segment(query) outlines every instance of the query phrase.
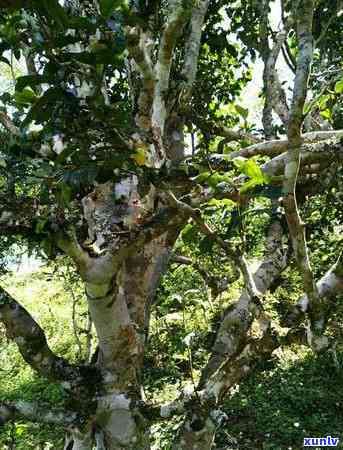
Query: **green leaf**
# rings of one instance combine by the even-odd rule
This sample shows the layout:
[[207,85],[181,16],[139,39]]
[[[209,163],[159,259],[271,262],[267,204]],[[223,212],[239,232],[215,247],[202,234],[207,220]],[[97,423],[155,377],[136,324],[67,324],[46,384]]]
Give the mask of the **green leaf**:
[[16,83],[15,90],[19,92],[22,91],[28,86],[32,88],[36,86],[46,82],[49,81],[48,77],[41,75],[25,75],[27,76],[22,76],[17,78]]
[[39,218],[37,222],[35,228],[35,232],[36,234],[40,234],[43,230],[47,222],[47,219],[45,218]]
[[189,224],[188,223],[182,231],[181,235],[184,242],[184,243],[188,243],[193,242],[197,234],[197,230],[193,225]]
[[208,253],[211,252],[214,244],[214,242],[213,238],[209,236],[206,236],[200,241],[199,246],[200,251],[204,253]]
[[332,111],[330,109],[326,109],[322,111],[320,111],[320,115],[325,119],[327,120],[331,120],[332,118]]
[[146,163],[146,156],[145,149],[143,148],[137,148],[136,151],[132,157],[132,158],[136,163],[137,165],[142,166]]
[[237,204],[232,200],[230,199],[218,199],[212,198],[207,204],[207,205],[219,207],[228,206],[233,206]]
[[21,126],[26,127],[31,122],[38,119],[42,122],[45,117],[49,118],[49,114],[46,110],[46,106],[55,102],[55,101],[59,101],[65,97],[65,92],[60,88],[50,88],[41,96],[37,100],[31,108],[24,120]]
[[235,105],[235,108],[239,115],[245,120],[246,120],[249,114],[249,110],[240,106],[241,105]]
[[334,89],[337,94],[339,94],[343,93],[343,79],[342,79],[337,82],[336,81],[335,87]]
[[19,92],[15,92],[14,97],[15,101],[20,105],[29,105],[33,103],[37,100],[37,96],[30,88],[26,88]]
[[67,14],[64,8],[60,4],[57,0],[41,0],[34,2],[38,5],[36,7],[41,13],[43,9],[47,12],[50,17],[54,19],[57,25],[61,28],[68,27],[69,19]]
[[237,157],[232,160],[235,166],[242,172],[245,164],[247,160],[246,158],[240,156],[238,157]]
[[262,184],[256,179],[252,179],[244,183],[240,189],[240,193],[244,193],[252,189],[256,186],[260,184]]
[[255,161],[251,159],[247,160],[246,158],[238,157],[233,160],[233,161],[236,166],[240,171],[240,172],[249,177],[253,180],[255,181],[255,185],[259,184],[268,183],[269,181],[269,177],[265,176],[260,168]]
[[206,171],[201,173],[192,179],[197,183],[201,183],[206,181],[210,178],[211,174],[210,172]]
[[101,14],[105,19],[109,19],[112,13],[121,3],[121,1],[119,0],[101,0],[100,3],[100,10]]
[[243,173],[244,173],[248,176],[253,179],[265,181],[264,180],[263,174],[260,168],[254,160],[250,159],[245,163]]
[[330,96],[328,95],[324,95],[320,97],[317,103],[320,110],[321,109],[325,109],[328,101],[330,100]]

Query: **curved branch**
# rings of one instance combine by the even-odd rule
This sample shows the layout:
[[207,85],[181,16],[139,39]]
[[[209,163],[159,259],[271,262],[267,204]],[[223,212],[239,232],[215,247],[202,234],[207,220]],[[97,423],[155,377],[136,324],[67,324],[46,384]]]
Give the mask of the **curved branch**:
[[80,384],[86,380],[88,381],[98,375],[95,368],[85,366],[76,366],[72,365],[63,358],[56,356],[49,347],[44,333],[42,329],[27,311],[0,286],[0,320],[4,325],[9,338],[15,341],[24,360],[42,375],[54,381],[66,381],[75,386]]
[[[202,372],[200,386],[204,385],[211,376],[221,365],[224,361],[229,360],[242,349],[242,345],[247,338],[246,334],[259,309],[246,288],[241,294],[239,299],[233,307],[229,307],[225,314],[218,331],[216,339],[212,349],[211,357]],[[287,266],[288,255],[282,252],[282,225],[278,222],[271,223],[267,241],[265,258],[253,276],[256,287],[261,294],[265,293],[274,281]]]
[[[328,300],[335,300],[337,294],[343,292],[343,255],[341,254],[337,261],[325,274],[317,283],[317,289],[321,298]],[[307,295],[306,294],[298,299],[297,303],[290,313],[285,317],[284,321],[286,326],[293,326],[298,324],[309,310],[311,306]],[[330,309],[330,305],[324,304],[321,313],[321,318],[324,324],[326,322],[327,315]]]
[[165,120],[167,115],[165,97],[169,87],[170,74],[174,49],[178,38],[181,34],[186,23],[189,19],[191,12],[191,8],[185,6],[185,2],[178,0],[172,0],[169,5],[169,13],[161,39],[158,54],[158,59],[155,68],[156,81],[152,109],[152,129],[155,140],[158,147],[162,145],[162,139],[164,132]]
[[300,3],[302,8],[297,20],[297,31],[299,42],[299,51],[296,74],[294,85],[290,118],[288,126],[288,133],[289,147],[286,157],[283,188],[285,194],[283,202],[297,264],[302,277],[305,291],[311,306],[309,310],[311,325],[311,331],[308,338],[314,341],[310,336],[314,333],[322,346],[324,324],[321,317],[322,303],[310,264],[304,225],[301,220],[296,197],[296,187],[300,167],[302,139],[301,134],[304,117],[303,112],[306,98],[313,55],[313,43],[312,28],[314,5],[314,0],[304,0]]
[[60,230],[54,234],[54,238],[57,245],[60,249],[74,261],[82,277],[86,273],[88,269],[92,264],[92,258],[86,250],[82,248],[77,239],[76,234],[74,229],[69,229],[71,230],[65,231]]

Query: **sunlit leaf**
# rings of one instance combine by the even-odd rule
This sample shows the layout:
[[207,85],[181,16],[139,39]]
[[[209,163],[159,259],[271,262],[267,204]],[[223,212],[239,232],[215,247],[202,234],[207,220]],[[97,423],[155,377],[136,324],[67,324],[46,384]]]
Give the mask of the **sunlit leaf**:
[[335,87],[335,91],[337,94],[341,94],[343,91],[343,79],[342,79],[337,82],[336,81]]

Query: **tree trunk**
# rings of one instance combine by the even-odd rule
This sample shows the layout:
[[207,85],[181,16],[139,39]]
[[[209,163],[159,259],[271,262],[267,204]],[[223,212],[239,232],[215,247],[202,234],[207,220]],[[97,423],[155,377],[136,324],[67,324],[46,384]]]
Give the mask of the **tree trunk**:
[[92,436],[89,432],[84,434],[80,432],[80,431],[76,429],[72,429],[66,436],[64,450],[92,450],[93,448],[93,441]]
[[[102,380],[96,391],[96,407],[92,427],[99,432],[96,437],[98,450],[146,450],[150,448],[149,424],[138,410],[142,400],[142,373],[145,343],[149,327],[150,307],[154,299],[159,281],[167,266],[171,249],[177,236],[177,230],[165,233],[123,258],[119,265],[104,265],[102,272],[96,266],[100,259],[93,261],[94,268],[89,265],[83,276],[90,315],[96,329],[98,344],[97,366],[101,373]],[[94,216],[88,214],[88,223],[91,224],[89,231],[96,230],[92,238],[102,242],[102,235],[110,235],[106,229],[99,230],[99,224],[108,223],[115,218],[114,207],[106,197],[108,189],[104,186],[102,190],[104,201],[99,205],[99,196],[86,204],[86,217],[91,207],[95,209],[98,222],[92,221]]]
[[194,413],[190,418],[186,420],[181,431],[182,433],[182,438],[175,445],[174,450],[210,450],[213,446],[216,430],[216,426],[214,422],[209,416],[204,422]]

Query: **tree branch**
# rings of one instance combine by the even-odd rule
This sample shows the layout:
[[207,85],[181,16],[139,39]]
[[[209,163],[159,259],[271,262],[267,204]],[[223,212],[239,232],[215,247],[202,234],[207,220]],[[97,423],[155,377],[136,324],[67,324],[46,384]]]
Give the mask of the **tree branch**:
[[0,426],[5,424],[6,422],[24,419],[33,422],[55,424],[66,426],[74,425],[78,423],[81,419],[78,413],[59,409],[54,409],[49,405],[42,405],[36,402],[16,401],[12,401],[10,402],[0,402]]
[[[336,262],[317,283],[317,289],[321,298],[327,300],[335,300],[337,294],[343,291],[343,258],[342,253]],[[300,297],[295,306],[284,319],[285,326],[295,326],[304,318],[306,313],[308,313],[311,306],[307,295],[306,294]],[[321,318],[324,324],[326,322],[327,316],[330,310],[330,305],[327,304],[326,307],[321,310]]]
[[193,9],[190,22],[190,32],[186,41],[185,50],[184,65],[182,71],[183,76],[186,78],[183,101],[185,103],[189,99],[196,76],[198,64],[198,60],[202,33],[202,28],[209,3],[209,0],[200,0]]
[[10,118],[4,111],[0,111],[0,122],[4,127],[6,129],[12,134],[16,136],[20,136],[20,131],[18,127],[14,124]]
[[[190,258],[179,255],[172,254],[170,258],[171,263],[181,264],[193,267],[196,271],[198,271],[208,287],[210,288],[215,298],[221,293],[225,291],[229,287],[230,279],[226,277],[221,277],[215,276],[210,273],[198,263]],[[238,273],[238,279],[239,277],[239,271]]]
[[285,174],[283,187],[285,194],[283,202],[297,264],[302,277],[305,291],[310,303],[309,314],[312,329],[308,336],[316,347],[315,339],[312,334],[319,338],[318,345],[323,346],[323,337],[321,336],[324,326],[322,319],[322,303],[310,264],[304,226],[301,220],[295,192],[300,166],[300,158],[302,141],[301,132],[303,121],[303,110],[306,98],[313,54],[313,45],[312,28],[314,4],[313,0],[301,0],[300,5],[302,10],[297,10],[297,33],[299,41],[299,49],[290,118],[288,128],[289,149],[286,155]]
[[152,61],[151,62],[150,47],[150,36],[138,27],[129,27],[126,33],[128,45],[128,50],[130,55],[136,64],[141,75],[143,88],[139,95],[138,102],[138,118],[136,119],[137,125],[147,130],[150,129],[151,123],[151,113],[152,101],[155,84],[155,79]]
[[82,248],[77,239],[76,235],[75,230],[71,228],[67,231],[60,230],[53,236],[58,247],[75,262],[76,265],[80,274],[83,278],[87,272],[92,265],[92,259],[93,259],[95,262],[96,258],[91,258],[90,254],[86,250]]
[[[198,385],[203,386],[211,376],[221,365],[224,361],[229,360],[240,351],[247,337],[247,332],[254,318],[260,314],[259,306],[246,288],[242,292],[238,301],[232,306],[228,308],[220,325],[212,351],[211,357],[202,372],[200,384]],[[268,234],[265,253],[265,258],[253,276],[256,287],[261,294],[265,293],[274,281],[287,266],[288,254],[283,252],[282,239],[282,226],[278,221],[271,224]]]
[[[249,158],[258,155],[273,157],[287,151],[289,144],[288,139],[277,139],[258,143],[257,143],[233,152],[231,152],[225,155],[225,159],[232,159],[238,157],[244,157]],[[329,141],[332,139],[338,140],[343,137],[343,130],[332,130],[328,131],[319,131],[302,134],[303,144],[315,144],[324,141]]]
[[[175,45],[177,40],[181,34],[185,25],[189,18],[191,13],[191,7],[185,7],[185,3],[180,0],[171,0],[169,6],[169,13],[161,39],[158,54],[158,59],[154,69],[156,80],[152,109],[152,128],[153,134],[157,147],[163,147],[162,140],[167,112],[166,107],[166,102],[165,98],[168,90],[172,60]],[[159,157],[164,158],[163,153]]]
[[96,374],[96,370],[90,367],[84,366],[75,366],[70,364],[64,359],[55,355],[48,346],[45,334],[41,328],[28,312],[2,288],[0,286],[0,321],[4,324],[8,337],[15,341],[24,360],[45,377],[55,381],[66,381],[75,386],[94,378]]
[[282,47],[287,37],[288,29],[286,28],[277,34],[274,45],[269,54],[266,64],[266,72],[265,76],[266,82],[267,96],[273,108],[285,126],[287,127],[289,116],[289,110],[285,93],[281,85],[276,68],[277,60]]

